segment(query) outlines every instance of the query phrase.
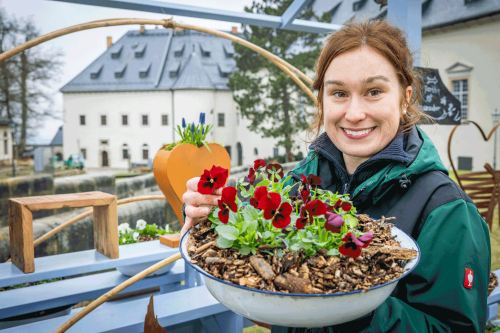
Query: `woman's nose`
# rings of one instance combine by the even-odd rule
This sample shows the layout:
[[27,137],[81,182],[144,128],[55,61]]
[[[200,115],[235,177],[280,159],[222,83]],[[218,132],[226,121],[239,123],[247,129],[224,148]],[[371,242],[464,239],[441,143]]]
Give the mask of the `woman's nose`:
[[361,121],[365,119],[366,118],[366,114],[365,107],[360,97],[353,96],[350,102],[345,115],[345,119],[350,122],[352,123],[356,123]]

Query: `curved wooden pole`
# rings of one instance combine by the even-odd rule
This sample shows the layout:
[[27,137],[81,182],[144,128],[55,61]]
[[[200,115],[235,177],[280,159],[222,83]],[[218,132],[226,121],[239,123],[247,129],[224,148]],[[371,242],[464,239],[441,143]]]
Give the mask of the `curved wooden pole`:
[[[34,248],[40,244],[55,234],[69,226],[86,217],[92,215],[93,211],[94,210],[90,209],[78,215],[60,225],[46,233],[34,241]],[[117,205],[126,204],[126,203],[142,201],[149,200],[165,200],[166,198],[162,195],[150,195],[148,196],[134,197],[122,199],[117,201]],[[5,262],[9,262],[12,260],[10,259]]]
[[313,92],[295,75],[297,75],[311,86],[313,81],[298,69],[287,62],[268,51],[256,45],[234,35],[216,30],[199,27],[175,22],[171,19],[158,20],[148,19],[110,19],[108,20],[100,20],[81,24],[61,29],[36,38],[18,46],[10,50],[0,54],[0,62],[5,60],[25,50],[45,42],[61,36],[80,31],[109,26],[130,25],[141,24],[160,25],[166,28],[170,28],[174,29],[178,27],[210,34],[228,39],[234,42],[247,47],[253,50],[272,62],[281,69],[295,81],[308,95],[317,104],[317,100]]
[[93,310],[105,302],[118,293],[152,273],[169,264],[173,262],[182,258],[180,252],[167,258],[161,261],[141,272],[117,286],[100,297],[88,305],[81,311],[71,318],[55,331],[53,333],[61,333],[66,331],[81,319]]
[[457,180],[460,187],[464,190],[463,186],[460,179],[456,169],[454,165],[451,153],[451,141],[454,134],[457,128],[462,124],[470,123],[476,126],[480,132],[482,136],[484,141],[489,141],[490,138],[500,125],[500,123],[495,125],[487,136],[485,134],[481,127],[476,122],[469,120],[467,120],[458,125],[455,125],[451,132],[449,136],[448,143],[448,155],[450,163],[452,167],[453,172]]

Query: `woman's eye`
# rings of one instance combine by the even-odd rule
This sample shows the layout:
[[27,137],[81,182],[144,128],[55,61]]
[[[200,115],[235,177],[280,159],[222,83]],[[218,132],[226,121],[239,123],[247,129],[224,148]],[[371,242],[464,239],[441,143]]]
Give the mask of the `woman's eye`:
[[369,96],[374,97],[378,96],[381,92],[380,90],[371,90],[368,94]]
[[338,91],[334,92],[333,91],[333,95],[339,98],[345,97],[346,96],[344,92]]

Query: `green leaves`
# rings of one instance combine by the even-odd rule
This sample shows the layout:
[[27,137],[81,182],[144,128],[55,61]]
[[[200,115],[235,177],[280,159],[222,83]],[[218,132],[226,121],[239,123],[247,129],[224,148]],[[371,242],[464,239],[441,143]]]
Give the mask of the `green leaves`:
[[350,228],[355,228],[357,227],[359,223],[357,219],[357,218],[352,215],[349,214],[344,217],[345,222],[349,225]]
[[239,231],[237,228],[230,225],[221,225],[216,228],[217,233],[222,237],[227,239],[228,240],[235,240],[237,239],[239,235]]
[[225,238],[220,237],[222,238],[218,238],[217,241],[218,246],[222,248],[231,248],[234,242],[229,240]]

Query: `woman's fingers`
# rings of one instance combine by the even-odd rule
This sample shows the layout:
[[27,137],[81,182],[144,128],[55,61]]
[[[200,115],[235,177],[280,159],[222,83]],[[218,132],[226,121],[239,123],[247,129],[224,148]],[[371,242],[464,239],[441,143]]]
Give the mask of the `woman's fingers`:
[[206,205],[217,206],[218,204],[218,200],[222,198],[221,197],[217,195],[204,195],[197,192],[188,191],[183,194],[182,200],[187,204],[185,205],[194,205],[192,206]]
[[211,207],[198,207],[190,205],[186,205],[185,210],[186,217],[189,217],[193,219],[196,218],[205,217],[210,213],[211,209]]

